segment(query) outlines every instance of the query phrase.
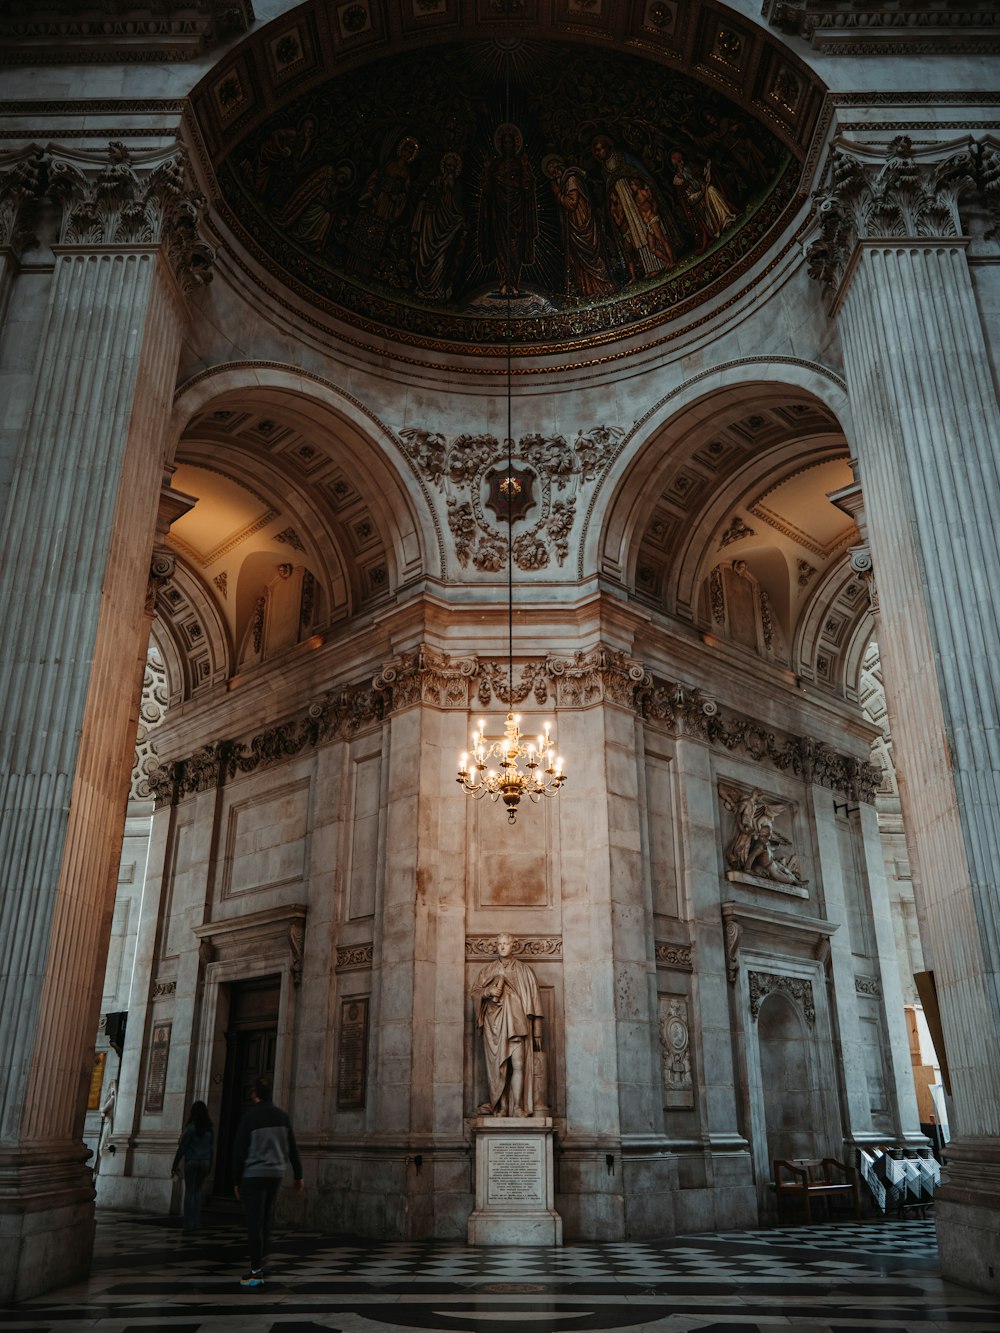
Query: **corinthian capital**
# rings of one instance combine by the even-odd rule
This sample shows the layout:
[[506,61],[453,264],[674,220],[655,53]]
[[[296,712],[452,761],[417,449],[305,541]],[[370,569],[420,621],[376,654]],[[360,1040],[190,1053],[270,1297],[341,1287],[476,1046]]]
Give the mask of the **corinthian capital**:
[[0,155],[0,248],[12,248],[19,251],[32,242],[31,230],[44,193],[47,161],[45,153],[35,145],[16,153]]
[[828,287],[838,286],[858,242],[866,240],[904,240],[959,237],[964,233],[958,207],[962,195],[976,187],[977,159],[972,138],[918,148],[903,135],[885,146],[854,143],[839,137],[830,158],[828,189],[816,193],[817,219],[820,235],[806,250],[810,275]]
[[157,150],[133,153],[125,144],[113,141],[102,155],[74,150],[53,149],[48,169],[48,195],[63,207],[59,243],[72,247],[149,245],[161,247],[184,291],[211,281],[214,252],[199,235],[207,201],[190,186],[185,152],[179,144],[165,152]]

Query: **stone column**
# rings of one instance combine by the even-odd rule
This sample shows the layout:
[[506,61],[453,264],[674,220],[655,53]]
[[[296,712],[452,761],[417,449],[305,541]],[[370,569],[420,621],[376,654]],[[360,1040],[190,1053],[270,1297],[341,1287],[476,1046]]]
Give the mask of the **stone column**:
[[469,659],[452,661],[424,645],[385,664],[373,684],[386,701],[386,866],[374,937],[372,1037],[372,1100],[368,1121],[369,1144],[391,1142],[405,1148],[396,1165],[367,1163],[365,1181],[371,1193],[368,1215],[384,1214],[389,1235],[463,1235],[468,1213],[468,1157],[463,1135],[463,1030],[468,1001],[464,989],[465,927],[465,810],[454,781],[458,756],[467,740],[467,698],[474,665]]
[[1000,657],[1000,552],[995,507],[1000,488],[1000,416],[989,353],[969,271],[958,201],[986,181],[982,158],[972,139],[917,149],[905,138],[881,148],[839,141],[833,147],[830,188],[818,201],[822,235],[809,250],[810,272],[828,287],[843,346],[880,609],[879,635],[907,832],[923,898],[924,948],[934,970],[952,1082],[955,1137],[935,1209],[945,1276],[1000,1291],[1000,697],[996,665]]
[[0,851],[5,891],[0,904],[0,1041],[7,1072],[0,1100],[0,1299],[22,1299],[86,1274],[92,1245],[93,1197],[82,1132],[100,998],[98,975],[107,946],[132,752],[131,720],[136,663],[141,656],[151,552],[163,466],[163,439],[175,377],[183,315],[181,284],[205,280],[209,255],[197,239],[198,204],[186,190],[182,157],[177,151],[136,154],[115,143],[102,153],[51,151],[44,156],[45,191],[62,210],[48,305],[28,411],[3,524],[4,558],[0,563],[0,616],[6,643],[0,693]]

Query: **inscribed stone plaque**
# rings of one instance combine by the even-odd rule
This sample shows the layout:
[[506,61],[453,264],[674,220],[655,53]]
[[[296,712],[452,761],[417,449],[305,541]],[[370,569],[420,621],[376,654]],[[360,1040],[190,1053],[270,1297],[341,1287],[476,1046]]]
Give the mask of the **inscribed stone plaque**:
[[170,1042],[171,1023],[159,1023],[153,1025],[148,1079],[144,1109],[148,1112],[159,1112],[163,1111],[167,1066]]
[[545,1204],[542,1146],[541,1139],[497,1138],[489,1142],[487,1193],[487,1204],[520,1203],[528,1202]]
[[356,1109],[365,1107],[366,1091],[368,1029],[368,997],[355,997],[342,1000],[338,1053],[338,1076],[337,1103],[338,1109]]

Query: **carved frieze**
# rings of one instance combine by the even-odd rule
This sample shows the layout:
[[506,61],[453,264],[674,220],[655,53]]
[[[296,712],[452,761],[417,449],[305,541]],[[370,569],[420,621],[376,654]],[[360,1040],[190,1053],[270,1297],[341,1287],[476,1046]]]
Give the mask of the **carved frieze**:
[[859,975],[855,977],[855,986],[857,994],[873,997],[877,997],[881,995],[881,987],[877,977]]
[[353,688],[329,692],[297,718],[259,733],[246,742],[225,740],[199,750],[189,757],[173,761],[151,772],[148,778],[149,787],[158,808],[192,794],[210,789],[226,779],[280,763],[322,743],[339,738],[346,739],[381,720],[385,710],[384,697],[370,686],[358,686]]
[[562,436],[525,435],[512,443],[508,470],[508,442],[489,434],[458,436],[451,440],[439,433],[416,427],[400,432],[401,443],[420,473],[445,495],[448,523],[460,564],[495,573],[506,568],[508,557],[508,507],[513,525],[528,524],[513,535],[512,560],[523,571],[546,569],[554,560],[561,567],[567,557],[580,487],[597,479],[608,465],[622,430],[597,425],[571,442]]
[[494,699],[511,708],[523,703],[529,696],[541,707],[549,702],[550,675],[547,662],[528,662],[519,665],[519,678],[512,685],[508,665],[493,661],[482,661],[478,663],[476,694],[480,707],[487,708]]
[[369,942],[359,945],[338,947],[336,953],[336,961],[335,968],[337,972],[370,969],[373,962],[373,944]]
[[760,762],[767,762],[780,771],[789,771],[809,782],[847,793],[855,800],[873,803],[880,779],[879,769],[868,761],[837,753],[823,742],[806,737],[780,736],[742,715],[722,711],[717,704],[702,691],[654,678],[652,684],[640,692],[638,703],[643,717],[662,724],[676,733],[691,735],[732,752],[741,752]]
[[762,1002],[769,995],[776,992],[783,993],[793,1001],[810,1025],[814,1025],[816,1016],[811,980],[766,972],[748,971],[750,999],[750,1013],[755,1020],[758,1016]]
[[810,275],[831,290],[838,287],[858,241],[872,239],[958,238],[964,233],[958,207],[962,196],[975,188],[979,166],[972,138],[948,144],[916,149],[907,136],[897,136],[883,149],[839,139],[830,157],[828,189],[815,195],[819,236],[805,251]]
[[656,964],[660,967],[672,970],[689,972],[693,970],[693,945],[658,941],[655,944],[655,956]]
[[[562,960],[562,939],[558,936],[512,936],[513,946],[511,951],[513,955],[533,958]],[[467,959],[494,958],[497,954],[497,933],[489,935],[468,936],[465,943],[465,954]]]
[[152,999],[158,999],[168,997],[175,995],[177,990],[177,983],[176,979],[166,980],[157,979],[154,983],[152,989]]

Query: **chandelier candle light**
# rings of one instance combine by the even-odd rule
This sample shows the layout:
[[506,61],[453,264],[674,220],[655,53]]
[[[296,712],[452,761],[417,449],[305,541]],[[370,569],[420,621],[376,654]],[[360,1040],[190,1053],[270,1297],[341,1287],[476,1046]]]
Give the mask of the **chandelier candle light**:
[[[541,798],[555,796],[566,780],[562,758],[555,755],[549,722],[544,723],[544,735],[537,736],[537,743],[525,743],[520,732],[520,716],[509,710],[506,717],[503,738],[488,739],[485,734],[485,720],[481,720],[471,739],[471,753],[462,753],[457,779],[466,792],[477,798],[488,796],[495,802],[502,800],[507,809],[509,824],[515,824],[518,805],[525,795],[536,804]],[[514,705],[513,665],[513,505],[521,487],[513,469],[512,400],[512,353],[511,288],[517,277],[505,272],[505,266],[500,264],[501,292],[506,298],[506,351],[507,473],[499,488],[507,503],[508,631],[508,702]],[[511,121],[508,69],[505,113],[508,127]],[[495,768],[488,767],[491,760],[498,762]]]
[[[524,743],[519,729],[520,715],[507,712],[504,737],[490,741],[485,735],[485,720],[480,720],[478,730],[472,734],[472,754],[462,753],[458,779],[466,791],[478,798],[488,794],[494,801],[502,800],[508,811],[508,822],[515,823],[518,805],[523,795],[535,802],[557,793],[566,780],[561,757],[556,757],[552,745],[549,723],[545,723],[544,735],[537,736],[537,743]],[[497,769],[488,767],[490,759],[499,761]]]

